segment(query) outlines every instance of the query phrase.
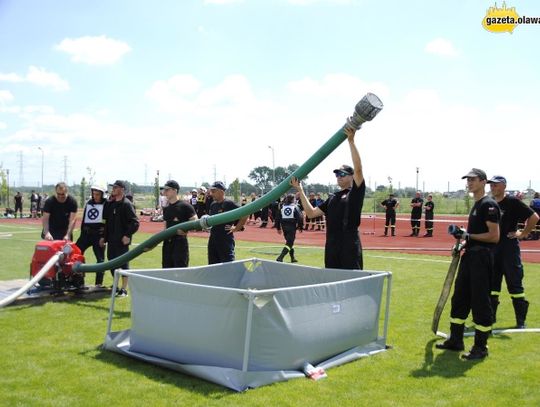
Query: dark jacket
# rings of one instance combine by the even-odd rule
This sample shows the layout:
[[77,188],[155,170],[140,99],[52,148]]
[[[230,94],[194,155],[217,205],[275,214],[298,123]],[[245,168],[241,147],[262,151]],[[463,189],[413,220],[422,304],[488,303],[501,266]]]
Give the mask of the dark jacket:
[[122,238],[124,236],[131,238],[134,233],[136,233],[139,227],[139,221],[137,217],[132,203],[125,197],[119,201],[107,201],[104,211],[105,231],[105,242],[119,242]]

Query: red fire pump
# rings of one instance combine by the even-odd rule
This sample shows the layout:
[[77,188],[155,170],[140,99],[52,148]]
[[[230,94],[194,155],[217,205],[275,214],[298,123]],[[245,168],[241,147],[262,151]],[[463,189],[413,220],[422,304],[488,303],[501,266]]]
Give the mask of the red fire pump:
[[35,276],[48,261],[59,252],[63,253],[56,262],[39,282],[40,288],[51,288],[57,290],[61,290],[73,288],[82,288],[84,285],[84,277],[83,273],[74,272],[73,267],[76,263],[85,263],[85,258],[78,246],[73,242],[62,240],[57,240],[49,241],[45,240],[37,243],[35,249],[32,259],[30,270],[31,276]]

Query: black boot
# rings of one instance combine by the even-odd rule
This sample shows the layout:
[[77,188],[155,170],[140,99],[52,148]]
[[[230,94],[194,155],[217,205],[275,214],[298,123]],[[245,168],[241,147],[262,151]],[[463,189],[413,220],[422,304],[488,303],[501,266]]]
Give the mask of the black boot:
[[497,309],[500,302],[499,301],[499,296],[493,295],[490,296],[490,297],[492,312],[492,322],[493,324],[497,321],[496,320]]
[[529,302],[524,299],[526,298],[513,298],[512,300],[515,313],[516,321],[516,329],[525,329],[526,325],[525,323],[529,305]]
[[388,231],[388,227],[385,227],[384,232],[384,236],[387,236]]
[[295,252],[294,248],[291,248],[289,252],[291,259],[291,263],[295,263],[299,261],[294,257],[294,252]]
[[278,257],[277,257],[276,261],[281,262],[283,262],[284,257],[286,256],[289,251],[290,250],[286,247],[285,246],[282,250],[282,251]]
[[461,324],[451,323],[450,328],[450,336],[447,340],[442,343],[439,343],[434,346],[438,349],[457,351],[464,351],[464,346],[463,337],[465,325]]
[[474,344],[469,353],[464,354],[460,357],[467,360],[479,360],[483,359],[488,356],[488,352],[487,341],[490,332],[484,332],[479,330],[475,330],[475,335]]

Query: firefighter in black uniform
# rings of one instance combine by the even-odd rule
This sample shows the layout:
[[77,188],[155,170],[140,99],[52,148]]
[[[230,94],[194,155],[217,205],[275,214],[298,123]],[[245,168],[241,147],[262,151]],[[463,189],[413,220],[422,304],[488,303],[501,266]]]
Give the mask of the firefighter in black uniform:
[[[178,183],[173,180],[168,180],[163,187],[163,193],[167,198],[168,204],[163,210],[163,219],[165,223],[165,229],[187,221],[195,220],[198,218],[192,204],[179,200],[178,195],[180,187]],[[176,235],[164,240],[162,250],[162,268],[177,268],[189,266],[189,247],[187,237],[187,233],[178,228]]]
[[15,213],[15,218],[17,218],[17,213],[19,210],[20,216],[21,219],[23,216],[23,203],[24,199],[22,194],[18,191],[14,197],[15,209],[14,215]]
[[409,236],[419,236],[420,229],[421,225],[422,209],[423,203],[423,199],[421,196],[421,192],[417,191],[415,197],[411,201],[410,207],[412,208],[411,213],[411,222],[412,232]]
[[385,213],[386,217],[385,224],[384,236],[387,236],[388,230],[389,226],[391,230],[391,236],[395,236],[396,212],[396,210],[399,206],[399,201],[395,198],[394,194],[390,193],[388,198],[381,202],[381,206],[385,207]]
[[[81,226],[81,232],[76,244],[83,254],[91,246],[98,264],[104,262],[105,256],[105,250],[100,244],[100,239],[104,237],[105,222],[103,217],[106,200],[105,199],[106,188],[102,186],[94,185],[91,188],[91,197],[85,204]],[[98,288],[103,284],[104,272],[96,272],[95,279],[95,284]]]
[[[496,316],[503,275],[505,279],[508,291],[512,299],[516,322],[516,328],[524,330],[529,303],[525,298],[523,283],[523,266],[521,260],[519,241],[526,237],[534,229],[539,217],[532,209],[515,196],[506,196],[506,179],[502,176],[494,176],[489,181],[492,195],[499,205],[501,212],[500,239],[495,249],[495,271],[492,283],[491,294],[491,303],[493,314],[493,322],[496,322]],[[518,230],[517,226],[520,221],[525,221],[523,231]]]
[[[138,230],[139,226],[139,222],[133,205],[126,195],[127,182],[118,180],[111,184],[112,189],[109,201],[105,205],[104,217],[105,221],[105,229],[104,238],[100,240],[100,245],[107,245],[107,258],[111,260],[121,256],[129,251],[129,246],[132,242],[132,237]],[[121,286],[116,295],[120,297],[127,297],[127,290],[128,278],[122,275],[121,282]],[[120,269],[129,269],[129,262],[117,267]],[[111,272],[114,278],[114,269]]]
[[341,190],[330,196],[321,206],[314,208],[309,202],[298,179],[294,177],[291,178],[291,184],[300,194],[300,198],[307,216],[311,218],[326,215],[325,268],[352,269],[363,269],[362,250],[358,230],[361,219],[361,214],[365,193],[365,185],[360,156],[354,142],[355,130],[345,126],[344,130],[347,137],[354,168],[347,165],[342,166],[334,171],[337,178],[337,182]]
[[462,358],[469,360],[483,359],[488,355],[487,340],[492,328],[492,313],[490,300],[491,280],[493,273],[493,250],[499,239],[500,208],[493,199],[485,195],[485,187],[487,180],[485,172],[474,167],[470,172],[463,177],[467,179],[468,190],[474,194],[475,203],[469,215],[467,231],[459,227],[454,228],[453,234],[456,239],[465,240],[465,251],[461,259],[451,302],[450,337],[444,342],[436,345],[436,348],[456,351],[460,351],[464,349],[463,337],[465,321],[471,311],[475,328],[474,344],[469,353],[463,354]]
[[[236,222],[212,226],[208,243],[208,263],[213,264],[225,262],[230,262],[235,260],[235,247],[234,232],[243,230],[244,225],[247,220],[247,216],[240,219]],[[212,202],[209,211],[210,216],[233,210],[239,207],[232,201],[225,198],[225,192],[226,188],[223,182],[217,181],[210,186],[209,190],[212,198]]]
[[433,231],[434,221],[433,223],[434,215],[434,211],[435,205],[433,201],[433,197],[430,193],[427,197],[427,200],[424,205],[425,219],[425,226],[426,232],[423,237],[433,237]]
[[290,254],[291,262],[293,263],[297,262],[294,253],[294,243],[296,235],[296,231],[301,221],[301,214],[295,202],[295,198],[294,194],[288,194],[285,199],[281,208],[276,218],[276,226],[278,234],[281,234],[282,228],[285,239],[285,246],[276,261],[281,262],[287,254]]

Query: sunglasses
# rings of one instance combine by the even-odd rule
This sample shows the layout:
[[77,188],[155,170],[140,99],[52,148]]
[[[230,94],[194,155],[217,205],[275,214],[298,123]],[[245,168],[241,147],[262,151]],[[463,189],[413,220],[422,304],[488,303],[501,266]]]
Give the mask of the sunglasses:
[[338,172],[336,173],[336,177],[340,178],[345,177],[351,175],[345,172],[341,171],[342,172]]

